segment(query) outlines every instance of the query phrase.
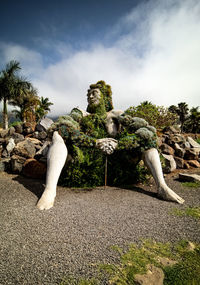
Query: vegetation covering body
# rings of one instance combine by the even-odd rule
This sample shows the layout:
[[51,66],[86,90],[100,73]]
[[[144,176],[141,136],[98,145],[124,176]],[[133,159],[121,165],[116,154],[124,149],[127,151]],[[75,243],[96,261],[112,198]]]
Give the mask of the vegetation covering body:
[[[105,84],[105,82],[101,81],[96,84],[89,86],[94,89],[98,88],[101,92],[100,104],[98,106],[90,105],[87,110],[91,112],[88,116],[83,116],[82,112],[77,108],[73,109],[69,115],[60,117],[58,121],[52,126],[51,131],[58,130],[67,145],[71,160],[68,161],[67,168],[63,171],[61,181],[65,186],[76,187],[88,187],[104,185],[104,180],[105,154],[96,147],[96,140],[109,137],[106,127],[106,120],[107,112],[112,110],[112,95],[110,86]],[[143,119],[133,117],[125,113],[118,117],[116,123],[120,126],[120,130],[115,138],[118,142],[117,149],[108,158],[108,185],[129,185],[138,181],[141,177],[136,166],[140,159],[143,151],[156,146],[156,130],[152,127]]]

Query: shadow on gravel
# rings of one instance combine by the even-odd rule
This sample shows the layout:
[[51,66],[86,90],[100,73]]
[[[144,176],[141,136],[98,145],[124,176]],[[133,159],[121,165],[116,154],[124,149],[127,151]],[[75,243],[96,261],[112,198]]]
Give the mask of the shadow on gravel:
[[29,178],[22,176],[19,175],[19,176],[14,177],[13,180],[16,181],[21,184],[28,190],[35,194],[38,198],[38,200],[41,196],[43,192],[45,187],[44,186],[44,181],[42,180],[35,179]]
[[132,186],[128,187],[130,186],[126,187],[126,186],[122,188],[124,189],[140,193],[154,198],[159,199],[160,199],[157,195],[157,193],[148,191],[149,190],[146,190],[136,186]]

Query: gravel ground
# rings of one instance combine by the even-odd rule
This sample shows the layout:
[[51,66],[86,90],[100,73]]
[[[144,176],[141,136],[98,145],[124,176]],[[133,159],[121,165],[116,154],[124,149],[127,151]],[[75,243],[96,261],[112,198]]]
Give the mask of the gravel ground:
[[59,284],[62,279],[69,274],[85,277],[92,277],[96,268],[93,264],[113,262],[117,260],[117,256],[110,247],[114,245],[118,245],[124,248],[130,243],[137,242],[142,238],[152,238],[157,241],[165,242],[169,241],[174,242],[184,238],[196,242],[200,242],[200,225],[198,220],[188,217],[178,217],[168,213],[174,208],[183,209],[187,207],[200,205],[200,188],[186,188],[172,177],[167,178],[168,185],[187,201],[182,205],[157,199],[155,195],[155,186],[141,186],[130,189],[113,188],[109,187],[86,190],[77,190],[59,187],[54,209],[46,211],[39,211],[35,206],[44,188],[43,181],[34,180],[4,173],[0,173],[0,284],[43,284]]

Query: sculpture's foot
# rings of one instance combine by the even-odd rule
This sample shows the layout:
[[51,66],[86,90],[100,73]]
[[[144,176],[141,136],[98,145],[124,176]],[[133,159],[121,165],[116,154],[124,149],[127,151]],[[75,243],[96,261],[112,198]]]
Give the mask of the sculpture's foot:
[[37,207],[41,210],[47,210],[53,207],[55,198],[55,195],[53,195],[50,193],[46,193],[44,192],[42,196],[39,201],[38,200]]
[[176,202],[180,204],[183,204],[184,203],[184,199],[183,199],[172,190],[166,185],[165,185],[158,187],[158,197],[162,198],[164,200]]

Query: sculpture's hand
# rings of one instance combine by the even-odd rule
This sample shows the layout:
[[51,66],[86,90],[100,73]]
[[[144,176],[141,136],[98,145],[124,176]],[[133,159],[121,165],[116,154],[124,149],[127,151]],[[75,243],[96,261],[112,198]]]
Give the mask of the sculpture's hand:
[[118,143],[117,140],[116,140],[112,138],[105,138],[101,139],[97,139],[96,142],[96,146],[106,154],[108,155],[112,154],[117,146]]

